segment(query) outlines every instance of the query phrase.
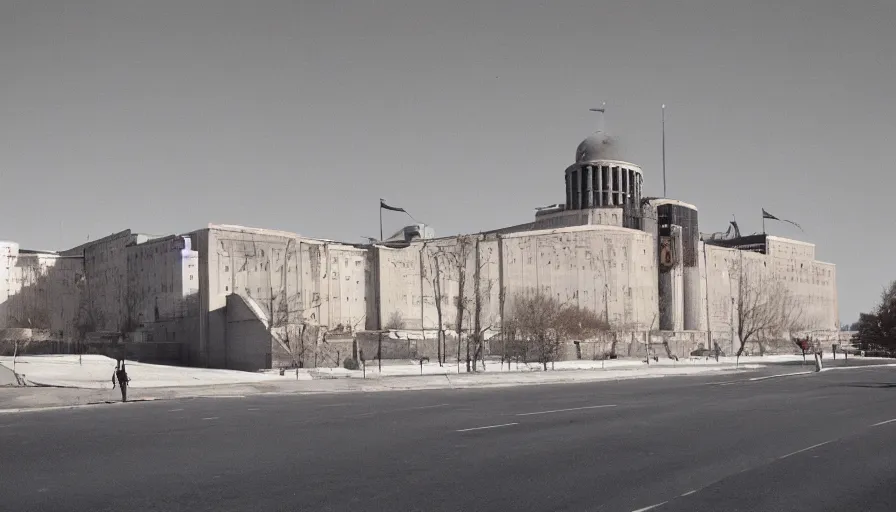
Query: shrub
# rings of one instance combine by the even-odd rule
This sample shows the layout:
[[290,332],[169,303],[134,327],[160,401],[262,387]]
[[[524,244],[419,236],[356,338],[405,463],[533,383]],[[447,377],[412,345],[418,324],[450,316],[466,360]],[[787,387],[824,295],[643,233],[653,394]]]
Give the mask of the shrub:
[[405,322],[402,315],[400,311],[393,311],[389,318],[384,327],[390,330],[401,330],[405,328]]
[[359,368],[359,364],[357,360],[353,359],[350,357],[346,357],[343,362],[343,366],[345,369],[352,370],[358,370]]

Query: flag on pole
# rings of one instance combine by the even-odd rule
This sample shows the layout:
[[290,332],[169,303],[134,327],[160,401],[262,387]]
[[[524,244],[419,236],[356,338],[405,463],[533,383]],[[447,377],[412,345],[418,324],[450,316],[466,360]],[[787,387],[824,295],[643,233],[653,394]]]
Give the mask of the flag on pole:
[[792,221],[784,219],[781,219],[769,213],[762,207],[762,218],[765,219],[776,220],[794,225],[802,231],[804,230],[800,225]]
[[381,199],[380,202],[380,208],[388,210],[397,212],[401,212],[408,213],[405,209],[398,207],[391,206],[387,204]]

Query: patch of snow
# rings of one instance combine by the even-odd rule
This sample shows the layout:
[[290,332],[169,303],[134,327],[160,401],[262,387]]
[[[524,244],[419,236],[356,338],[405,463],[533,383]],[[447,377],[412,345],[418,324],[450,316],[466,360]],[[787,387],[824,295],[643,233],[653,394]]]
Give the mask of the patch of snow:
[[[16,370],[29,383],[35,385],[100,389],[112,389],[112,378],[116,363],[114,359],[99,355],[83,355],[80,363],[77,355],[42,355],[38,356],[19,356],[16,360]],[[126,361],[126,367],[132,388],[151,388],[268,382],[289,379],[295,380],[295,374],[288,371],[284,375],[265,373],[246,372],[231,370],[170,366]],[[12,369],[12,357],[4,356],[0,358],[0,365]],[[311,377],[304,373],[303,380],[307,380]]]

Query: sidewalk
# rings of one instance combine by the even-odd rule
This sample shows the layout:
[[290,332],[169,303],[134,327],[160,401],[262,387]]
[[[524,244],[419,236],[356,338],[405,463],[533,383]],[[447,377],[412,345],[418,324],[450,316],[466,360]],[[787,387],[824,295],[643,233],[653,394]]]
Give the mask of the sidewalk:
[[[463,389],[620,380],[703,374],[714,372],[734,373],[749,370],[743,364],[738,371],[731,365],[654,365],[650,366],[608,369],[573,369],[549,371],[467,373],[415,376],[379,376],[368,378],[339,378],[309,379],[299,372],[300,379],[296,381],[296,371],[288,372],[283,376],[272,377],[252,382],[205,385],[155,386],[134,384],[128,391],[129,401],[166,400],[188,398],[216,397],[223,398],[259,395],[305,394],[443,389]],[[111,390],[111,380],[107,388],[15,387],[0,388],[0,412],[20,412],[24,410],[79,406],[120,401],[119,390]],[[754,369],[759,365],[748,365]]]
[[[512,363],[509,369],[498,362],[488,361],[484,372],[480,363],[478,373],[465,373],[465,365],[426,363],[422,366],[411,361],[383,361],[381,374],[377,362],[369,363],[365,372],[333,368],[289,370],[282,375],[278,371],[252,372],[130,363],[126,364],[133,383],[128,390],[129,401],[166,400],[188,398],[217,397],[221,398],[271,394],[303,394],[443,389],[463,389],[607,381],[719,373],[732,374],[778,365],[785,371],[812,372],[810,367],[802,368],[802,356],[741,357],[737,367],[735,358],[674,360],[662,360],[648,364],[638,359],[598,361],[567,361],[554,363],[553,370],[543,372],[541,365]],[[17,358],[16,370],[30,385],[23,387],[0,387],[0,413],[52,407],[69,407],[120,401],[120,392],[111,388],[111,373],[115,366],[114,360],[100,356],[84,356],[79,363],[77,356],[30,356]],[[0,366],[11,368],[11,358],[0,356]]]

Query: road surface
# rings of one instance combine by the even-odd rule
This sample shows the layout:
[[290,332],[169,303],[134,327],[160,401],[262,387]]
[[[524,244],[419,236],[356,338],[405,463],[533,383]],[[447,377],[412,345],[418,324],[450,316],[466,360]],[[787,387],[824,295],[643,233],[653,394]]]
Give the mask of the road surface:
[[709,511],[896,511],[896,367],[837,370],[818,374],[751,380],[766,373],[664,378],[496,389],[239,397],[105,405],[75,409],[0,415],[0,509],[12,511],[235,511],[239,510],[388,511],[530,510],[611,511]]

